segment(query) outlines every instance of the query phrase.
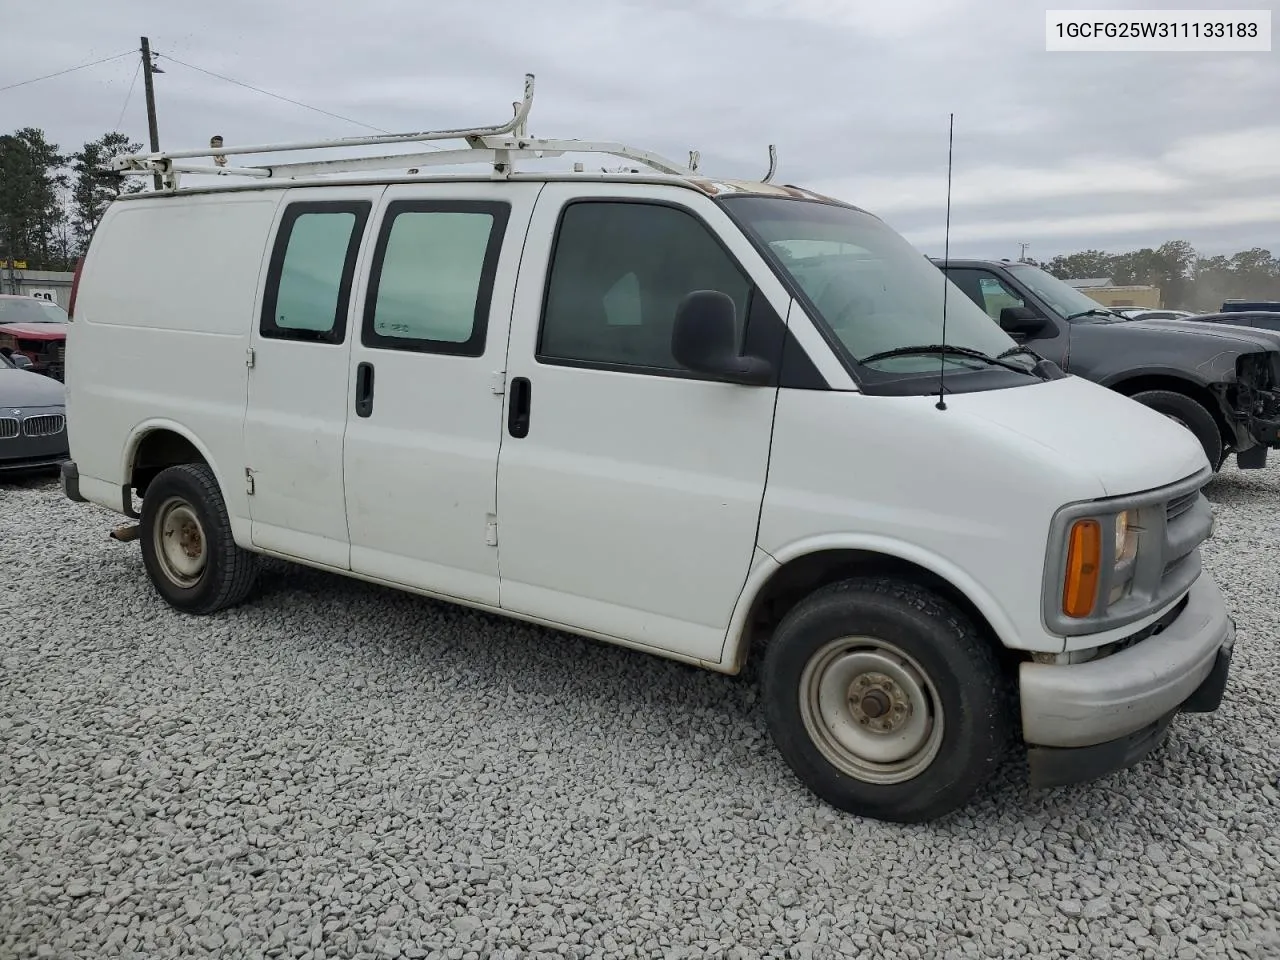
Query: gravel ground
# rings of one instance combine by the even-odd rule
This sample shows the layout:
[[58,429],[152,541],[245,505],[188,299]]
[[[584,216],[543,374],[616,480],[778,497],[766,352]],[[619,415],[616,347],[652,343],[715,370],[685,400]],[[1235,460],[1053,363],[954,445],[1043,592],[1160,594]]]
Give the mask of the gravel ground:
[[107,540],[115,515],[65,502],[50,481],[0,482],[0,659],[0,957],[510,957],[1280,957],[1280,659],[1277,624],[1280,468],[1241,474],[1231,465],[1209,488],[1220,522],[1205,555],[1239,622],[1236,674],[1220,713],[1179,721],[1165,750],[1136,769],[1090,785],[1034,794],[1019,783],[1016,767],[962,816],[909,829],[846,817],[815,801],[786,771],[764,731],[754,675],[733,679],[313,571],[272,566],[253,603],[210,619],[183,619],[162,605],[144,578],[138,545]]

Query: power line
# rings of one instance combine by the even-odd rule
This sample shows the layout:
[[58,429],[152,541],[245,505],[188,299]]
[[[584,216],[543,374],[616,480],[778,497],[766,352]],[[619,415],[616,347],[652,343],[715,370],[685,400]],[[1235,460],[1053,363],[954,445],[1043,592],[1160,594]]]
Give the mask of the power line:
[[66,74],[93,66],[134,55],[137,51],[131,50],[124,53],[82,64],[39,77],[0,87],[0,92],[2,92],[26,85]]
[[136,68],[123,105],[116,123],[112,130],[118,132],[128,106],[140,72],[142,64],[140,60]]
[[157,53],[157,55],[173,62],[224,81],[246,88],[275,99],[279,100],[340,120],[360,126],[381,133],[390,134],[391,132],[355,119],[337,114],[263,89],[250,84],[185,62],[169,55]]

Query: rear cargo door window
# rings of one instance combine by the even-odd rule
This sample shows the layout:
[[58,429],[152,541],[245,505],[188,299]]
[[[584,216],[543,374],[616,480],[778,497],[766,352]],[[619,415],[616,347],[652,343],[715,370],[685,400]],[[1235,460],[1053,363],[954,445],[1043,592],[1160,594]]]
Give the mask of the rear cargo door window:
[[510,208],[506,203],[482,201],[404,201],[389,203],[376,246],[362,330],[364,346],[469,356],[482,356],[498,258]]
[[345,338],[347,312],[358,250],[370,208],[368,202],[299,202],[287,207],[278,231],[269,270],[261,320],[261,334],[265,337],[341,344]]

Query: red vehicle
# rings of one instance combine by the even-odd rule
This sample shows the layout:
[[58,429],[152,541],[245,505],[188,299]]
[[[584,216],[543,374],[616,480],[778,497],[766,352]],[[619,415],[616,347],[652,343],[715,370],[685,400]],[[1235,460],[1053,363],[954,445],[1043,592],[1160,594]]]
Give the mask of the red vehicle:
[[37,297],[13,295],[0,295],[0,354],[10,358],[16,353],[24,355],[30,360],[32,371],[45,374],[61,381],[63,375],[66,334],[69,318],[67,312],[54,302]]

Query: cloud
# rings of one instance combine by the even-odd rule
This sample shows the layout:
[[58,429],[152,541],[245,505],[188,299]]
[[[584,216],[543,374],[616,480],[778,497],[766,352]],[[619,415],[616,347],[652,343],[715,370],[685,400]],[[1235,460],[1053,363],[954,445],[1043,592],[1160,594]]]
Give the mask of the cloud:
[[[829,0],[547,0],[538,3],[365,0],[355,5],[225,0],[216,6],[178,5],[156,19],[154,4],[140,0],[49,0],[8,9],[0,42],[0,86],[128,49],[146,31],[160,53],[390,131],[504,120],[528,70],[537,73],[538,91],[530,129],[539,135],[623,140],[682,160],[690,148],[702,151],[704,171],[719,176],[760,177],[770,142],[779,146],[779,180],[814,186],[884,214],[909,236],[931,236],[944,213],[947,115],[956,114],[955,235],[1008,249],[1027,239],[1039,253],[1126,242],[1155,244],[1175,235],[1228,252],[1254,242],[1280,249],[1280,227],[1258,220],[1280,194],[1280,128],[1273,125],[1280,80],[1272,54],[1046,54],[1043,7],[1016,0],[903,0],[882,4]],[[166,73],[156,79],[162,143],[174,147],[204,144],[214,132],[235,143],[353,135],[368,129],[323,116],[163,60]],[[41,125],[65,150],[104,132],[119,118],[137,61],[125,59],[0,94],[4,126]],[[142,141],[146,130],[139,82],[124,112],[123,130]],[[1060,0],[1060,6],[1125,8],[1122,0]]]

